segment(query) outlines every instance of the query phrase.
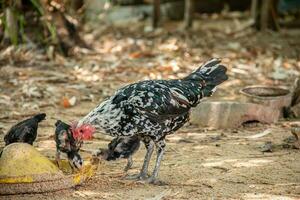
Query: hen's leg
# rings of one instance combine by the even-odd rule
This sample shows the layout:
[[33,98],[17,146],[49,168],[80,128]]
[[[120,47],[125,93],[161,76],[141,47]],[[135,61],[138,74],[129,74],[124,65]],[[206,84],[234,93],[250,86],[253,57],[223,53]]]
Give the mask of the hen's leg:
[[165,145],[166,147],[165,140],[163,139],[161,140],[160,140],[156,142],[155,143],[157,150],[157,157],[156,162],[153,173],[152,174],[146,181],[145,179],[145,182],[150,183],[157,184],[161,184],[161,182],[157,180],[157,175],[158,177],[159,170],[163,156],[163,155],[165,151]]
[[56,163],[58,167],[59,169],[60,167],[60,153],[62,153],[58,150],[57,149],[56,156]]
[[139,174],[131,176],[127,176],[126,178],[128,179],[135,180],[142,180],[147,178],[147,174],[148,168],[150,162],[151,156],[153,152],[154,146],[153,142],[149,139],[151,138],[146,138],[148,139],[143,139],[143,141],[147,150],[144,161],[143,166]]
[[148,168],[152,154],[154,149],[154,145],[152,141],[150,140],[149,139],[146,143],[144,140],[145,145],[147,149],[147,151],[144,161],[143,166],[141,170],[140,175],[143,175],[141,176],[145,177],[147,176]]
[[127,158],[127,164],[125,168],[124,167],[124,172],[126,172],[132,167],[133,163],[132,156],[129,156],[128,160]]

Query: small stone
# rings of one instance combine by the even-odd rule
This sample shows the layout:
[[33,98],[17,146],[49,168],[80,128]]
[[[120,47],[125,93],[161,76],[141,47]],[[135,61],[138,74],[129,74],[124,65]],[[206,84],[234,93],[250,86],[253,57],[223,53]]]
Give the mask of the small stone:
[[290,144],[284,143],[282,144],[282,148],[287,149],[293,148],[292,147]]
[[212,141],[216,141],[221,140],[221,136],[219,135],[215,136],[211,136],[210,138]]
[[283,140],[283,142],[291,144],[289,143],[293,143],[296,142],[296,138],[294,136],[290,136],[286,138]]
[[271,141],[267,141],[266,143],[265,141],[265,144],[261,146],[261,152],[272,152],[273,150],[272,151],[273,145]]

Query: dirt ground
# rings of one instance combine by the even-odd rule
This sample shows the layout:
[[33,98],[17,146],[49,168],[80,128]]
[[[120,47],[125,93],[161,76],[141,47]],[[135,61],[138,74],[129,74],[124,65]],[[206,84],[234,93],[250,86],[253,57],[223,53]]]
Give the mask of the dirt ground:
[[[45,155],[53,158],[55,151],[55,144],[53,140],[54,124],[57,119],[68,121],[76,120],[83,116],[101,101],[123,85],[140,80],[152,78],[171,78],[182,77],[194,69],[200,63],[211,57],[222,57],[224,63],[228,66],[230,79],[219,89],[214,98],[231,100],[239,98],[238,90],[245,85],[254,84],[291,85],[294,78],[299,75],[300,63],[299,57],[300,53],[299,30],[284,30],[280,33],[256,33],[252,29],[240,30],[231,23],[224,30],[224,24],[212,23],[208,20],[189,33],[184,33],[171,25],[153,33],[144,34],[140,28],[107,28],[85,34],[85,39],[93,45],[95,51],[78,50],[75,57],[65,59],[57,54],[53,60],[50,55],[27,47],[3,49],[0,53],[0,146],[4,145],[2,138],[10,126],[24,118],[40,111],[47,112],[47,120],[40,124],[39,135],[35,146]],[[261,199],[300,200],[300,162],[299,149],[285,148],[283,140],[290,136],[290,121],[282,120],[275,124],[251,124],[232,130],[209,130],[188,124],[176,133],[167,137],[167,149],[160,171],[159,178],[167,184],[163,186],[149,185],[122,179],[126,160],[102,163],[95,176],[89,181],[78,187],[53,193],[0,196],[0,199],[143,199],[151,200],[168,199],[243,199],[248,200]],[[98,133],[92,141],[85,142],[83,148],[91,150],[106,146],[109,141],[108,137]],[[128,173],[137,173],[141,167],[145,153],[143,145],[134,157],[134,166]],[[261,153],[261,145],[270,140],[274,146],[273,152]],[[246,136],[258,134],[266,130],[270,132],[266,136],[250,139]],[[66,103],[73,95],[76,99],[75,106]],[[276,75],[278,68],[284,77]],[[84,158],[88,157],[88,153],[82,152]],[[150,168],[152,170],[154,161],[153,157]]]

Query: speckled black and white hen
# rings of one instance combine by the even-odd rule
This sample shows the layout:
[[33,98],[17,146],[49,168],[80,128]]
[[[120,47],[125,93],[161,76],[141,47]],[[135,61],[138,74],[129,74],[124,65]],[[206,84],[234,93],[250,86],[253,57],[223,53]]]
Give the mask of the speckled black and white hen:
[[[139,174],[130,178],[141,180],[150,183],[157,183],[157,178],[160,165],[165,149],[165,137],[169,134],[173,133],[184,125],[188,120],[190,109],[200,103],[201,98],[211,96],[217,85],[228,79],[226,72],[226,67],[220,64],[220,60],[216,59],[211,59],[195,71],[183,79],[167,80],[150,80],[138,82],[124,87],[120,89],[112,96],[94,109],[82,119],[78,122],[77,127],[87,124],[94,126],[98,130],[115,137],[122,136],[129,136],[137,135],[145,145],[147,150],[143,166]],[[148,179],[147,174],[149,162],[154,148],[155,143],[157,150],[157,158],[153,173]]]
[[5,145],[8,145],[12,143],[18,142],[27,143],[31,145],[33,145],[33,143],[35,140],[37,136],[38,124],[46,118],[46,114],[45,113],[41,113],[34,116],[33,117],[22,121],[12,127],[11,128],[4,137]]

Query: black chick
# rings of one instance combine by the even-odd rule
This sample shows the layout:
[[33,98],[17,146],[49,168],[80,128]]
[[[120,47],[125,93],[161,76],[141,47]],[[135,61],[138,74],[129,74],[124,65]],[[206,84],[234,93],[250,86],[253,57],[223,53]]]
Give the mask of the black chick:
[[41,113],[34,116],[33,117],[20,122],[12,127],[4,137],[5,145],[9,145],[9,144],[17,142],[26,143],[32,145],[35,140],[37,136],[37,131],[39,122],[40,122],[43,120],[45,120],[46,115],[45,113]]
[[136,153],[140,146],[140,140],[138,136],[133,136],[131,137],[117,137],[112,140],[108,145],[108,149],[100,149],[95,152],[95,156],[99,156],[103,159],[109,161],[115,160],[121,158],[127,159],[127,164],[123,171],[127,172],[132,166],[133,162],[132,157],[134,153]]
[[55,132],[56,152],[57,150],[56,157],[56,161],[58,165],[60,160],[61,152],[66,153],[69,161],[70,167],[71,165],[72,169],[76,168],[79,169],[81,168],[83,164],[83,160],[78,152],[79,152],[80,148],[82,144],[82,141],[78,141],[74,139],[71,129],[71,126],[59,120],[55,123],[56,128]]

